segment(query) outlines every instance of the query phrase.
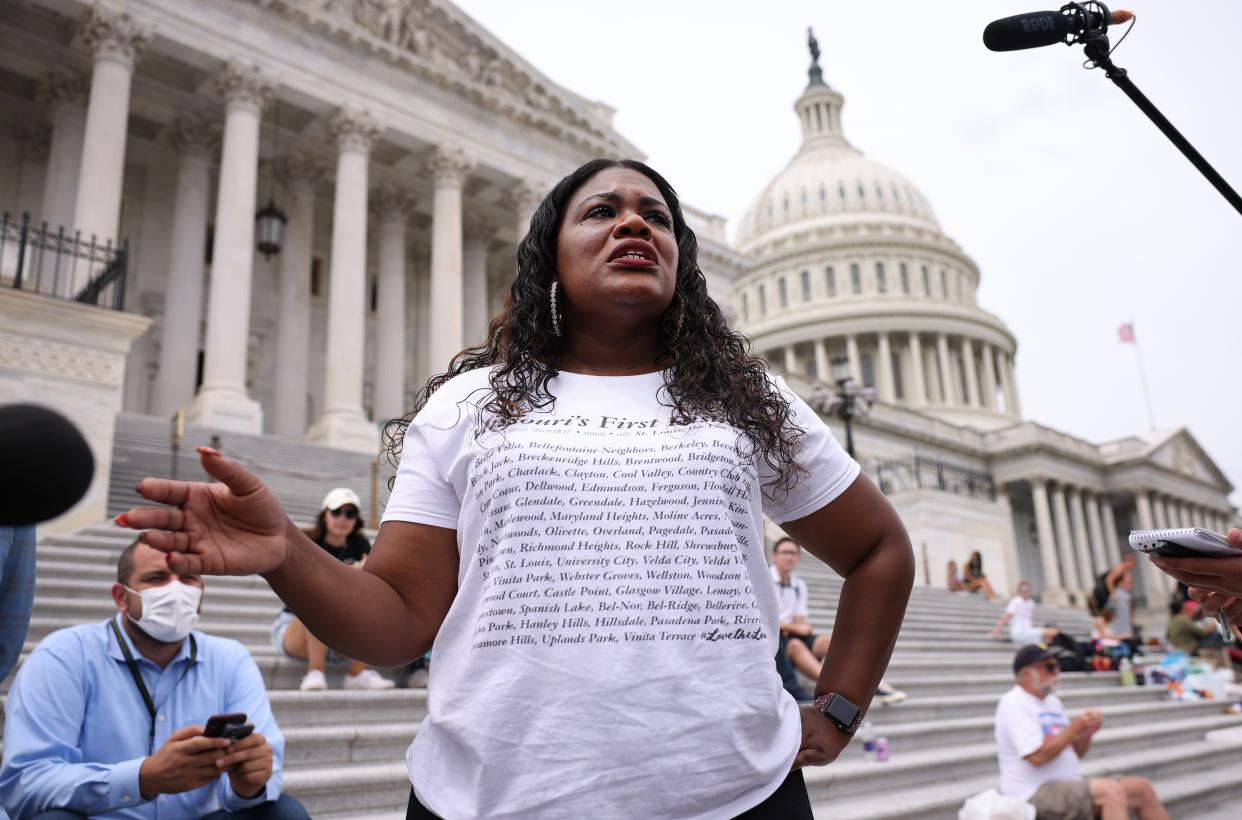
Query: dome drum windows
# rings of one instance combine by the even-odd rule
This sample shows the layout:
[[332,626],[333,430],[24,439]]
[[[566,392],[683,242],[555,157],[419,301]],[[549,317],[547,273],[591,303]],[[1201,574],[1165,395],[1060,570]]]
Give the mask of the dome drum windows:
[[766,289],[765,285],[761,284],[758,287],[758,299],[760,316],[765,316],[767,312],[767,306]]
[[829,298],[834,298],[837,294],[837,286],[835,276],[835,271],[833,266],[827,266],[825,270],[825,279],[826,293]]
[[801,297],[803,302],[810,302],[812,298],[812,294],[811,281],[809,271],[802,271],[800,275],[801,289]]
[[858,263],[851,263],[850,268],[850,276],[851,290],[852,294],[857,295],[862,294],[861,272]]
[[788,307],[788,292],[786,279],[783,277],[778,278],[778,293],[779,307],[784,308]]
[[907,263],[903,262],[899,264],[899,273],[901,292],[908,295],[910,291],[909,273]]
[[885,267],[883,262],[877,262],[875,266],[876,288],[878,293],[887,293],[887,281]]

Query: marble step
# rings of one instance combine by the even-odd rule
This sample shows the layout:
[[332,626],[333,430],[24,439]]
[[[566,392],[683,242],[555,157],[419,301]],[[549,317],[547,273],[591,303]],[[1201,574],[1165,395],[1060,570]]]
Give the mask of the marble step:
[[[807,786],[813,803],[829,800],[840,800],[899,791],[905,789],[996,774],[997,764],[994,742],[965,745],[947,745],[897,756],[883,765],[854,759],[807,772]],[[1180,721],[1169,720],[1155,725],[1146,722],[1135,725],[1103,729],[1096,735],[1086,762],[1115,771],[1125,771],[1124,761],[1142,760],[1144,769],[1150,773],[1181,774],[1204,765],[1203,729],[1193,724],[1189,736]],[[1171,749],[1185,751],[1196,748],[1194,758],[1161,753]],[[1220,715],[1235,724],[1242,723],[1242,717]],[[1142,749],[1130,752],[1137,740]],[[1216,766],[1217,760],[1213,753],[1212,764]]]

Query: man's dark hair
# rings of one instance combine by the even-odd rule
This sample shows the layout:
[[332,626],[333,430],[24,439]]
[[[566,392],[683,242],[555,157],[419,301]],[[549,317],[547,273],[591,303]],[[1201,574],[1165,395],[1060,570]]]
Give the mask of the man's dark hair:
[[772,387],[764,359],[749,354],[749,338],[729,328],[721,308],[708,296],[706,280],[697,262],[698,246],[693,230],[687,225],[674,189],[661,175],[640,161],[597,159],[589,161],[559,181],[539,204],[517,249],[517,272],[506,298],[504,310],[489,325],[486,340],[455,355],[445,372],[431,378],[418,395],[410,414],[387,423],[382,434],[388,459],[395,466],[399,463],[406,428],[433,393],[454,376],[480,368],[495,368],[489,377],[490,396],[478,406],[498,425],[513,424],[528,413],[549,407],[556,399],[548,390],[548,381],[557,375],[565,340],[553,332],[549,291],[557,270],[558,235],[572,195],[597,173],[612,168],[625,168],[643,174],[656,186],[671,212],[679,256],[674,298],[662,321],[665,350],[659,362],[668,370],[667,393],[675,425],[707,418],[725,422],[739,429],[738,454],[748,459],[757,454],[774,476],[763,488],[786,493],[805,471],[795,460],[805,433],[793,424],[791,403]]
[[134,570],[134,553],[140,542],[137,538],[123,549],[119,557],[117,563],[117,582],[128,586]]
[[774,556],[776,554],[782,544],[787,542],[794,545],[800,554],[800,545],[792,538],[788,536],[783,536],[775,541],[771,550]]

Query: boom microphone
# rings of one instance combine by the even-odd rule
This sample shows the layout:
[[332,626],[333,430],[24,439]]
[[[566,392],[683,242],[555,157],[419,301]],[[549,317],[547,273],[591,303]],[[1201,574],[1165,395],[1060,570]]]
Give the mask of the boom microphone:
[[94,471],[94,460],[90,447],[76,427],[66,418],[53,410],[33,404],[13,404],[0,407],[0,488],[0,526],[20,526],[39,523],[57,517],[75,505],[89,489]]
[[1045,46],[1060,42],[1071,43],[1070,36],[1093,30],[1126,22],[1134,17],[1130,11],[1119,10],[1111,12],[1106,16],[1092,11],[1073,11],[1066,13],[1055,11],[1043,11],[1021,14],[994,21],[985,28],[983,35],[984,44],[988,49],[1000,52]]

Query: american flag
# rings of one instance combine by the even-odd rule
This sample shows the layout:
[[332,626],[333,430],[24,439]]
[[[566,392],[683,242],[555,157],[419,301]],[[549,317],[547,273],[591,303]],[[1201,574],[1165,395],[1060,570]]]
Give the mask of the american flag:
[[1120,342],[1125,343],[1136,343],[1134,324],[1133,322],[1127,322],[1120,325],[1118,332]]

